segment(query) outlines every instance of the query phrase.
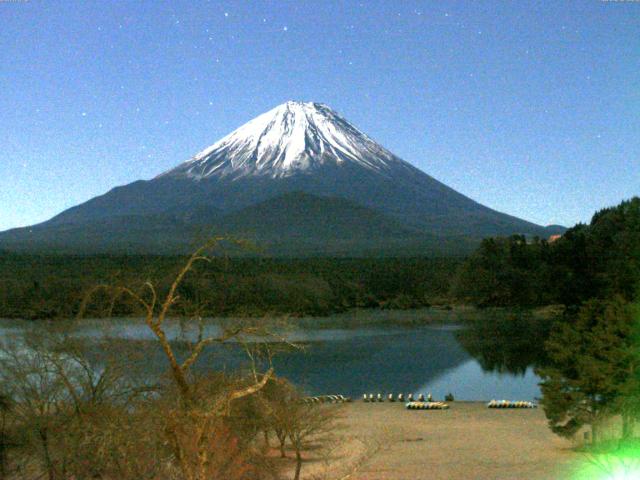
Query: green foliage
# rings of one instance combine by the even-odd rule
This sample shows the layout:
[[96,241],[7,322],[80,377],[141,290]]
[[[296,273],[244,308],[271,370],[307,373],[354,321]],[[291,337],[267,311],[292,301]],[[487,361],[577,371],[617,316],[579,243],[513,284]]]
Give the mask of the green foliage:
[[[461,260],[452,258],[435,259],[421,258],[350,259],[321,258],[305,259],[245,258],[224,259],[215,257],[211,263],[199,265],[186,277],[179,290],[180,299],[176,312],[188,314],[238,316],[277,314],[306,315],[325,315],[353,308],[410,308],[427,306],[432,303],[448,302],[449,281]],[[97,284],[141,286],[146,279],[152,280],[161,293],[167,290],[184,258],[179,256],[113,256],[29,255],[0,252],[0,318],[61,318],[74,316],[86,291]],[[112,306],[108,296],[98,294],[86,315],[98,317],[107,315],[110,308],[115,316],[135,315],[140,313],[130,301],[120,300]]]
[[454,285],[454,293],[457,298],[463,299],[481,306],[531,306],[548,304],[553,300],[546,290],[547,270],[544,266],[549,256],[549,244],[536,238],[529,244],[524,236],[517,235],[505,238],[491,238],[483,240],[479,248],[461,267]]
[[567,231],[560,239],[551,243],[536,238],[529,240],[522,236],[485,239],[477,250],[460,268],[453,286],[453,292],[456,297],[481,306],[535,306],[557,303],[568,305],[578,305],[592,297],[609,298],[618,294],[628,301],[632,300],[640,287],[640,198],[636,197],[617,206],[597,212],[588,226],[579,224]]
[[539,367],[546,365],[547,361],[547,356],[544,350],[544,343],[556,318],[543,318],[533,315],[529,312],[490,310],[488,319],[485,318],[471,322],[466,328],[459,331],[456,336],[466,351],[477,360],[485,371],[506,372],[513,374],[524,375],[530,366]]
[[571,437],[584,425],[592,425],[594,441],[597,440],[597,425],[608,415],[621,414],[630,418],[637,415],[638,411],[633,409],[638,402],[637,378],[640,367],[640,353],[637,346],[637,327],[636,312],[620,295],[608,301],[593,299],[585,303],[570,321],[560,322],[555,325],[545,345],[552,366],[539,369],[537,373],[542,377],[543,406],[551,428],[556,434]]

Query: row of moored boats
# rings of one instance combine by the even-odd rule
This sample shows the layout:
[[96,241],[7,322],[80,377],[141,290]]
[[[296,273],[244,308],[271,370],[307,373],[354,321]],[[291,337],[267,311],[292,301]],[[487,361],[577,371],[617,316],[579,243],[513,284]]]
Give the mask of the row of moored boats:
[[400,393],[395,396],[391,393],[385,396],[379,392],[375,397],[374,394],[363,394],[363,401],[369,403],[382,402],[386,401],[393,402],[397,401],[400,402],[411,402],[415,401],[424,402],[432,402],[432,396],[430,393],[425,396],[424,394],[420,393],[416,399],[412,393],[406,395],[406,400],[404,394]]

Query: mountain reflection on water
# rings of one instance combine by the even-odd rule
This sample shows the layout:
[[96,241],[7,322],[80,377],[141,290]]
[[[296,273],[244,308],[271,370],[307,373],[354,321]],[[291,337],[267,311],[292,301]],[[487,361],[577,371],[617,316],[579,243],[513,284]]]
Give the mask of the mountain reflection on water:
[[[451,391],[458,400],[487,400],[492,398],[533,399],[540,394],[533,368],[540,363],[540,346],[546,333],[535,324],[521,319],[492,322],[488,319],[468,326],[430,326],[410,328],[388,327],[350,329],[292,330],[287,335],[304,348],[280,352],[274,359],[275,373],[289,379],[310,394],[342,394],[358,398],[364,393],[432,393],[435,398],[441,398]],[[99,334],[100,329],[90,325],[76,334],[91,340],[90,352],[97,366],[109,355],[128,355],[131,359],[131,373],[152,377],[166,373],[166,361],[157,343],[149,337],[145,325],[119,322],[127,328],[110,328],[106,337]],[[204,374],[211,370],[235,371],[249,366],[247,355],[238,343],[208,347],[195,366],[195,373]],[[4,336],[34,328],[1,325],[0,334]],[[185,344],[176,340],[177,352],[184,357],[189,353]]]

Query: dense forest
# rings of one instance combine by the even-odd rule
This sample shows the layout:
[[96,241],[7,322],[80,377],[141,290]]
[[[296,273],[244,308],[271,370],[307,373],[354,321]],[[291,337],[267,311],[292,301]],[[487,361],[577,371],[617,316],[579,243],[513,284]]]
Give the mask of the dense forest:
[[[187,315],[196,309],[202,315],[243,316],[277,314],[306,315],[324,315],[354,308],[415,308],[438,304],[471,304],[481,307],[532,307],[552,304],[579,305],[591,298],[610,298],[616,294],[629,301],[635,298],[640,287],[640,198],[636,197],[617,206],[596,212],[590,224],[578,224],[554,241],[517,235],[485,239],[474,253],[467,258],[431,258],[427,257],[351,259],[339,258],[317,258],[295,259],[260,257],[229,258],[217,255],[211,263],[199,265],[181,285],[179,309]],[[96,284],[139,286],[151,280],[161,291],[167,288],[186,258],[178,256],[108,256],[34,255],[0,252],[0,318],[61,318],[75,315],[85,293]],[[121,303],[114,306],[113,314],[126,315],[138,313],[129,305]],[[89,313],[97,315],[103,313],[97,310]]]
[[589,225],[579,224],[570,229],[561,237],[552,242],[536,238],[529,240],[521,236],[485,239],[476,252],[467,259],[460,267],[452,288],[452,295],[459,302],[472,303],[481,306],[535,306],[552,304],[579,305],[591,298],[611,298],[617,294],[629,302],[637,296],[640,286],[640,198],[636,197],[615,207],[601,210],[594,215]]
[[[637,458],[638,432],[636,426],[640,421],[640,353],[638,347],[640,332],[640,198],[636,197],[617,206],[596,212],[589,225],[579,224],[551,242],[519,236],[484,240],[478,250],[460,266],[451,290],[456,299],[482,306],[502,306],[515,307],[557,304],[568,306],[562,315],[548,323],[519,321],[515,315],[502,325],[506,339],[518,337],[511,333],[518,330],[526,332],[527,343],[502,342],[494,321],[481,323],[462,333],[461,340],[471,354],[483,360],[482,364],[494,370],[509,362],[522,370],[532,364],[541,380],[542,405],[551,431],[561,436],[574,439],[580,433],[592,451],[629,459]],[[612,473],[611,464],[604,463],[605,472]],[[618,421],[618,432],[610,427],[613,421]],[[514,357],[524,363],[511,362]]]
[[[201,264],[186,278],[180,288],[180,300],[175,311],[190,314],[196,308],[201,315],[245,316],[275,314],[308,315],[323,315],[355,308],[414,308],[449,302],[450,279],[462,260],[454,258],[437,259],[423,258],[371,259],[321,259],[228,258],[215,257],[211,263]],[[86,292],[97,284],[140,286],[149,279],[162,291],[167,289],[186,259],[178,256],[108,256],[28,255],[0,252],[0,318],[56,318],[74,316]],[[113,314],[121,315],[137,314],[130,305],[122,303],[115,306]],[[103,312],[97,310],[89,313],[99,315]]]

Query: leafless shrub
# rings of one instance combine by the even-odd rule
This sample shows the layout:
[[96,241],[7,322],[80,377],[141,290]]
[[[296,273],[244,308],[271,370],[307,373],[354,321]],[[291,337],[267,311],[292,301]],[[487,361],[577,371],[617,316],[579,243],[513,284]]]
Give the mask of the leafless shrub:
[[[143,309],[145,324],[152,333],[168,364],[168,375],[156,378],[137,378],[132,372],[141,359],[131,356],[112,339],[86,341],[71,332],[47,332],[43,336],[33,332],[21,339],[11,339],[0,346],[0,385],[5,403],[0,402],[0,473],[4,479],[7,464],[11,464],[14,478],[46,478],[50,480],[116,479],[123,480],[207,480],[211,479],[252,480],[277,477],[277,468],[267,449],[270,433],[275,432],[284,455],[287,441],[295,453],[297,463],[295,478],[299,479],[303,451],[326,436],[332,426],[333,414],[326,409],[303,404],[297,391],[285,381],[274,376],[272,358],[280,349],[296,347],[260,326],[249,323],[228,323],[210,335],[196,305],[190,305],[193,317],[181,320],[179,342],[171,339],[171,309],[179,300],[179,286],[197,262],[209,262],[206,252],[225,240],[218,237],[196,251],[179,271],[167,292],[161,295],[149,280],[140,289],[124,286],[97,285],[86,295],[78,321],[87,310],[113,312],[113,306],[123,298]],[[209,364],[206,376],[193,370],[208,346],[230,342],[242,349],[248,360],[248,369],[243,372],[224,373],[223,365]],[[5,463],[7,418],[15,429],[17,442],[11,445],[12,461]],[[95,298],[102,306],[90,307]]]
[[0,380],[3,390],[11,401],[11,408],[8,413],[19,434],[20,440],[15,448],[18,452],[16,466],[23,473],[29,470],[33,459],[50,480],[67,477],[74,474],[79,479],[78,470],[92,469],[89,460],[99,451],[86,446],[96,444],[105,431],[99,427],[124,414],[131,406],[132,401],[147,389],[130,385],[123,374],[123,368],[115,362],[105,364],[99,369],[88,360],[79,341],[51,333],[39,336],[32,332],[29,337],[8,339],[0,347]]
[[[174,388],[164,392],[165,400],[170,407],[165,412],[165,426],[163,435],[172,453],[172,459],[184,480],[201,480],[213,478],[248,478],[255,475],[248,460],[251,455],[241,449],[248,447],[249,441],[229,429],[234,405],[240,400],[253,395],[260,391],[273,376],[273,368],[269,366],[265,372],[258,372],[255,355],[250,355],[252,362],[252,371],[248,379],[234,382],[226,382],[222,388],[202,394],[203,385],[191,371],[206,347],[212,344],[220,344],[233,340],[246,345],[252,342],[251,338],[265,335],[263,329],[248,325],[228,326],[217,336],[206,336],[203,321],[197,308],[191,307],[196,316],[189,321],[189,326],[195,329],[196,337],[188,346],[188,354],[181,360],[169,338],[166,328],[171,309],[179,299],[177,292],[186,275],[193,269],[196,263],[211,261],[206,252],[228,240],[218,236],[195,251],[179,271],[166,294],[162,299],[150,281],[145,282],[144,290],[140,292],[125,286],[97,285],[87,296],[81,308],[81,315],[90,303],[92,296],[99,292],[108,292],[111,306],[122,297],[130,298],[141,307],[144,313],[144,321],[157,340],[168,363]],[[245,347],[248,353],[255,354],[255,350]],[[235,245],[244,246],[243,242],[233,241]]]

